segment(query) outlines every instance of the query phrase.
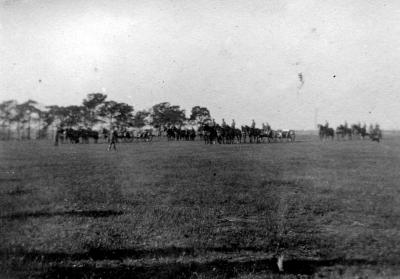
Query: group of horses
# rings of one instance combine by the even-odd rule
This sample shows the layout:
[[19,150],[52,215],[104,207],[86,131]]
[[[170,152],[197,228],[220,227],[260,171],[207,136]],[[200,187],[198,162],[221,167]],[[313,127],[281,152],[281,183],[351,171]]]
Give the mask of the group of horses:
[[174,140],[179,141],[183,140],[188,141],[194,141],[196,137],[196,132],[193,127],[192,129],[187,128],[181,129],[183,128],[178,128],[174,126],[166,128],[165,129],[164,131],[166,132],[167,140],[170,141]]
[[99,138],[99,132],[90,129],[78,128],[80,129],[66,128],[58,128],[56,132],[56,142],[60,142],[63,143],[67,142],[72,143],[89,143],[90,139],[93,139],[95,143],[97,143]]
[[273,130],[269,128],[265,129],[261,129],[247,126],[241,126],[241,129],[234,128],[226,125],[221,127],[219,124],[213,125],[205,124],[199,128],[199,133],[202,138],[206,144],[213,144],[217,143],[222,144],[245,143],[247,142],[252,143],[259,143],[263,142],[268,141],[268,143],[286,140],[291,142],[295,141],[295,130]]
[[[56,143],[75,143],[73,144],[82,143],[89,143],[91,138],[94,143],[98,143],[100,136],[104,142],[109,142],[110,138],[110,130],[103,128],[100,132],[90,129],[81,128],[77,129],[69,128],[58,128],[56,132]],[[117,136],[116,140],[122,142],[142,141],[147,142],[152,141],[153,136],[151,131],[147,130],[141,131],[129,131],[125,129],[117,130]]]
[[350,127],[346,124],[340,124],[335,130],[327,125],[318,124],[319,134],[320,140],[329,139],[334,139],[335,137],[339,140],[343,140],[362,139],[369,138],[374,141],[380,141],[382,137],[382,132],[377,124],[374,128],[371,124],[369,131],[367,131],[366,125],[356,124],[351,125]]
[[[117,131],[117,137],[116,139],[118,143],[118,141],[127,142],[139,141],[148,142],[152,141],[154,135],[153,135],[151,130],[130,131],[126,129],[121,129]],[[102,132],[102,133],[104,141],[108,142],[109,138],[110,132],[108,129],[104,128],[103,127]]]
[[[178,128],[174,126],[165,128],[164,131],[168,141],[195,141],[197,135],[207,144],[212,144],[216,143],[223,144],[246,143],[276,142],[285,140],[291,142],[295,141],[295,130],[272,130],[270,127],[261,129],[242,125],[241,129],[234,128],[227,125],[222,126],[218,124],[214,125],[206,124],[199,127],[197,133],[194,128]],[[94,130],[81,128],[77,129],[69,128],[58,128],[56,135],[56,142],[83,143],[88,143],[91,138],[96,144],[101,137],[105,143],[110,140],[110,130],[104,128],[99,132]],[[147,142],[152,141],[153,136],[152,131],[148,130],[138,131],[129,131],[126,129],[121,129],[117,131],[117,141],[125,142],[142,141]]]

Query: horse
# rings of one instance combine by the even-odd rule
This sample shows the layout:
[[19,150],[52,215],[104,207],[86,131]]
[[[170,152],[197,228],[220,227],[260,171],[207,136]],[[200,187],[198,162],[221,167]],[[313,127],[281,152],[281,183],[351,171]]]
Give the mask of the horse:
[[175,127],[171,127],[167,129],[167,139],[168,141],[178,139],[178,129]]
[[190,142],[191,141],[195,141],[196,135],[196,133],[193,127],[191,130],[188,130],[188,134]]
[[335,132],[333,128],[331,128],[324,126],[320,124],[318,125],[319,131],[319,136],[321,140],[327,139],[330,138],[333,140],[335,135]]
[[295,136],[295,131],[293,130],[282,130],[282,139],[286,139],[286,141],[289,141],[294,142],[295,140],[296,134]]
[[65,131],[65,135],[66,139],[70,141],[70,143],[79,143],[80,134],[79,131],[75,130],[71,128],[67,128]]
[[370,133],[370,139],[373,141],[377,141],[379,143],[382,138],[382,131],[377,127],[373,129]]
[[85,129],[81,128],[78,130],[78,134],[81,139],[82,139],[82,143],[84,143],[88,144],[91,137],[93,139],[95,143],[97,143],[99,138],[99,133],[90,129]]
[[366,125],[362,126],[362,128],[360,124],[357,124],[359,125],[353,124],[351,127],[352,132],[353,136],[358,136],[360,139],[360,137],[364,140],[366,136],[370,135],[367,132]]
[[234,139],[236,139],[237,143],[241,143],[242,139],[242,134],[241,130],[236,128],[232,128],[234,133]]
[[341,139],[345,139],[347,137],[348,140],[352,139],[353,132],[351,128],[349,128],[345,125],[339,125],[336,130],[336,135],[338,140]]
[[260,142],[262,137],[262,133],[261,129],[256,128],[252,128],[246,125],[241,127],[242,133],[243,134],[245,139],[248,137],[250,143],[254,143],[252,142],[258,143]]
[[222,143],[229,144],[230,144],[234,143],[236,135],[235,134],[235,129],[230,127],[226,125],[222,127],[219,127],[219,129],[221,133],[221,139]]
[[217,132],[216,127],[211,126],[207,124],[201,127],[203,128],[201,129],[203,132],[203,137],[205,144],[211,144],[216,143],[217,137]]

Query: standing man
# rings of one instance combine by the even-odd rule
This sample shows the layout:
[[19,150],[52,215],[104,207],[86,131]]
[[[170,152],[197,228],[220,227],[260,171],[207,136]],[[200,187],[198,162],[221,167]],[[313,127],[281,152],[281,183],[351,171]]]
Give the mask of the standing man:
[[107,151],[110,151],[112,146],[115,151],[116,151],[116,145],[118,133],[117,134],[117,129],[115,128],[111,131],[110,138],[110,143],[108,147]]

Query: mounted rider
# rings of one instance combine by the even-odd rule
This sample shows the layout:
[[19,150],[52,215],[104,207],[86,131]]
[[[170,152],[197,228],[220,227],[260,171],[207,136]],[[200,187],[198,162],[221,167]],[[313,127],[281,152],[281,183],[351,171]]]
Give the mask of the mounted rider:
[[267,133],[270,129],[270,127],[267,121],[266,123],[262,123],[262,131],[263,133]]
[[232,119],[231,128],[234,129],[235,129],[235,126],[236,124],[234,119]]
[[225,121],[223,117],[222,121],[222,125],[221,123],[222,128],[226,128],[227,126],[226,122]]
[[252,129],[255,129],[256,124],[253,118],[251,126]]

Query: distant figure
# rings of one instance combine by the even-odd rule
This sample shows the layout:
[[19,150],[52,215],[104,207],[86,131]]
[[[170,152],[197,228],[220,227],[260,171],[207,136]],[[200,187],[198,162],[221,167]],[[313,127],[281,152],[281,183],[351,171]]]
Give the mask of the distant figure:
[[223,117],[221,126],[224,128],[227,126],[225,121]]
[[253,130],[255,128],[256,124],[253,118],[252,122],[251,127]]
[[326,129],[329,128],[329,124],[328,121],[325,121],[325,127]]
[[117,137],[118,135],[116,127],[115,130],[114,128],[110,135],[110,143],[108,147],[107,151],[110,151],[112,146],[115,151],[117,150],[116,147]]
[[235,121],[236,120],[232,119],[232,124],[231,125],[232,129],[235,129]]
[[215,127],[216,127],[216,124],[215,119],[212,119],[212,126]]
[[58,146],[59,142],[59,136],[60,130],[58,129],[56,130],[55,141],[55,146]]

